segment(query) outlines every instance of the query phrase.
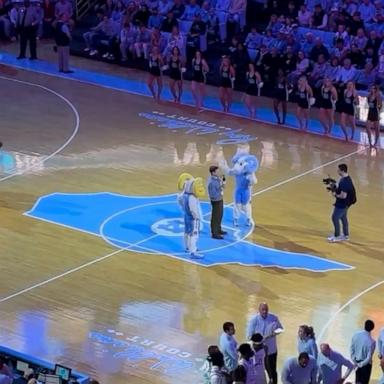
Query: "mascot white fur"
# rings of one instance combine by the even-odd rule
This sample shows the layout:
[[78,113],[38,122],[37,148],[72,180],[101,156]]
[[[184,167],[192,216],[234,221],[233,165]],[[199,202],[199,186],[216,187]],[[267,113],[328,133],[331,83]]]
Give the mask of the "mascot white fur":
[[257,183],[257,179],[255,173],[259,167],[259,163],[256,157],[243,150],[238,150],[232,159],[232,166],[230,169],[227,164],[224,167],[227,174],[235,178],[234,203],[234,225],[238,227],[241,214],[242,212],[246,218],[246,226],[253,226],[254,222],[252,216],[252,207],[251,203],[252,193],[252,187]]
[[191,175],[187,173],[180,174],[178,181],[178,188],[181,192],[178,196],[178,202],[184,214],[184,242],[186,251],[190,253],[190,257],[196,259],[204,257],[197,253],[197,243],[201,226],[201,221],[202,217],[199,199],[205,196],[205,189],[203,179],[199,177],[195,178]]

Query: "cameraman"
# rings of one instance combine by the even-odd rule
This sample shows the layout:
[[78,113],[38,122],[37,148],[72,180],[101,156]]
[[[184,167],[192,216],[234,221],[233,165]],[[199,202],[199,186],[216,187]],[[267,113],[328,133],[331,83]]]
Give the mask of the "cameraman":
[[211,203],[212,208],[211,217],[211,232],[212,238],[217,239],[222,239],[226,232],[222,230],[221,225],[222,220],[223,216],[223,193],[225,182],[225,177],[220,177],[218,173],[220,167],[216,166],[210,166],[209,170],[210,176],[208,182],[208,192]]
[[[337,198],[334,204],[334,208],[332,216],[332,220],[334,227],[334,235],[329,237],[327,241],[334,242],[349,240],[349,228],[347,215],[349,207],[356,202],[356,192],[351,178],[348,174],[348,168],[346,164],[339,164],[338,167],[338,172],[340,179],[333,192],[333,195]],[[340,231],[340,222],[341,220],[343,232],[343,236],[341,236]]]

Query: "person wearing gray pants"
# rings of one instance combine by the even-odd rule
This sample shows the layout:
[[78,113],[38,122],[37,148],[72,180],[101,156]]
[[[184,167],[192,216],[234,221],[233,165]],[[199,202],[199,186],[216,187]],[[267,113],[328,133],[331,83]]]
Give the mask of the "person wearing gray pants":
[[69,69],[69,65],[70,43],[71,37],[69,25],[69,15],[64,13],[60,15],[59,19],[56,24],[55,29],[55,41],[57,46],[58,60],[59,71],[65,73],[74,73]]

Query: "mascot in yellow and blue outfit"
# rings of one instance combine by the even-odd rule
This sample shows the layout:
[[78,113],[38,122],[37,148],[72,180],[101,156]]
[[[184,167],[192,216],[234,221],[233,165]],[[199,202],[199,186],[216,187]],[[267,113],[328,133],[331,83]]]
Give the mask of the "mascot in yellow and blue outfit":
[[235,178],[234,203],[233,217],[234,221],[234,226],[238,226],[241,213],[245,214],[246,220],[246,226],[253,226],[254,222],[252,216],[252,207],[251,203],[252,193],[252,187],[258,182],[255,174],[259,167],[259,163],[256,156],[246,153],[242,151],[238,151],[232,158],[232,167],[227,169],[227,174]]
[[203,179],[199,177],[195,178],[191,175],[187,173],[184,173],[180,175],[178,182],[178,188],[181,192],[178,196],[178,202],[184,214],[184,242],[186,251],[189,252],[192,259],[199,259],[204,257],[197,253],[197,243],[200,231],[202,217],[200,203],[199,199],[205,196],[205,189]]

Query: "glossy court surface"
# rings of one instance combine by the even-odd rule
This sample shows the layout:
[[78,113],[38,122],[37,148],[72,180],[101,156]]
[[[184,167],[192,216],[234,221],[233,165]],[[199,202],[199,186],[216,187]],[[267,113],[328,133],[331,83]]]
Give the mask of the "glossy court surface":
[[[272,312],[278,314],[287,331],[279,339],[279,365],[296,351],[297,326],[307,323],[314,326],[319,339],[329,341],[334,348],[348,355],[351,334],[369,317],[375,320],[378,328],[384,326],[383,237],[383,160],[381,151],[371,152],[357,144],[350,144],[207,111],[198,113],[191,108],[164,102],[156,104],[149,98],[87,84],[20,70],[17,75],[0,77],[2,151],[0,182],[0,243],[2,266],[0,343],[44,359],[60,362],[99,378],[102,383],[200,383],[199,369],[208,344],[216,343],[223,321],[235,321],[238,341],[243,341],[247,321],[261,301],[268,301]],[[202,204],[205,221],[200,246],[206,258],[193,264],[183,252],[180,216],[175,200],[176,179],[182,171],[206,178],[209,165],[230,159],[238,145],[247,146],[259,159],[258,183],[254,190],[253,210],[257,228],[233,228],[231,222],[233,180],[228,182],[225,194],[225,224],[230,234],[224,242],[209,239],[209,203]],[[351,242],[328,245],[332,200],[320,180],[327,175],[335,176],[338,162],[347,162],[358,191],[358,203],[350,210]],[[380,376],[375,356],[374,380]]]

